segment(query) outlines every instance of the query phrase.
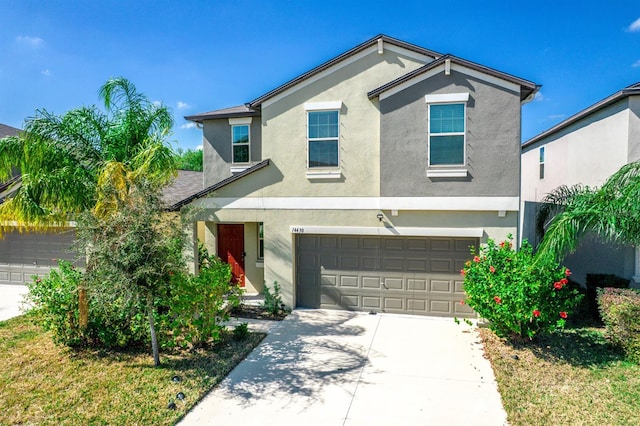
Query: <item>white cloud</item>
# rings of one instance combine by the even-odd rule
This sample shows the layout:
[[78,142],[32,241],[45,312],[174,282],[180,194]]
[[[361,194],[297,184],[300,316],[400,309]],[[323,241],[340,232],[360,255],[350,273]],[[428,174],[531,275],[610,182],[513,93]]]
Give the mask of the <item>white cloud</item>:
[[41,46],[44,42],[44,40],[38,37],[24,36],[20,36],[16,37],[16,42],[22,45],[25,45],[32,48],[36,48]]
[[180,126],[181,129],[188,129],[197,128],[197,127],[196,123],[192,122],[188,122],[190,123],[186,123]]
[[538,102],[544,101],[548,101],[548,99],[543,95],[541,91],[537,91],[534,97],[535,102],[536,101],[540,101]]
[[636,68],[640,67],[640,60],[638,60],[632,64],[632,67]]
[[160,101],[153,101],[152,104],[157,107],[161,107],[162,106],[162,102]]
[[196,151],[202,151],[203,149],[203,145],[199,145],[195,147]]
[[189,108],[189,105],[187,103],[180,101],[178,101],[177,104],[177,108],[180,109],[184,109]]
[[566,116],[566,114],[553,114],[555,115],[551,115],[547,116],[547,119],[550,120],[560,120],[565,118]]
[[52,75],[51,71],[49,69],[45,69],[41,71],[41,74],[46,77],[48,77]]
[[640,32],[640,18],[639,18],[633,22],[628,28],[628,31],[635,32]]

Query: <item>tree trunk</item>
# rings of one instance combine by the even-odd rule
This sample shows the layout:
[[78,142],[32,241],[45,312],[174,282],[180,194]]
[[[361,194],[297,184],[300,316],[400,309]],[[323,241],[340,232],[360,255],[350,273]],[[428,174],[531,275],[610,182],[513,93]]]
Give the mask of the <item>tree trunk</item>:
[[88,302],[87,291],[83,284],[80,284],[78,291],[78,298],[79,320],[79,325],[82,332],[86,331],[88,324]]
[[154,321],[154,317],[153,298],[151,293],[147,293],[147,306],[149,319],[150,333],[154,363],[155,368],[160,365],[159,351],[156,333]]

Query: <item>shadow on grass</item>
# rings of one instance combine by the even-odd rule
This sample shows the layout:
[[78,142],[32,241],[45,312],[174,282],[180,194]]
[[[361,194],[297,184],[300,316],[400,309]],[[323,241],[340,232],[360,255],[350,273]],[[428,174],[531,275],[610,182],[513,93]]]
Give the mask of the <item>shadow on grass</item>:
[[576,327],[558,331],[545,336],[540,336],[530,342],[508,342],[515,349],[523,349],[528,350],[538,358],[551,362],[565,362],[573,366],[586,368],[593,367],[601,367],[625,360],[622,352],[610,344],[603,334],[603,330],[591,327]]

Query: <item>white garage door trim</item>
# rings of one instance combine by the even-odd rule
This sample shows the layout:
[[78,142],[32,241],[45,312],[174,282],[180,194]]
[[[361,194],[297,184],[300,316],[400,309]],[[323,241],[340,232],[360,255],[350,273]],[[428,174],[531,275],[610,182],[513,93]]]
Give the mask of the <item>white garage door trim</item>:
[[436,237],[467,237],[478,238],[482,237],[484,232],[483,228],[447,228],[403,227],[360,227],[338,226],[319,226],[291,225],[289,231],[293,234],[341,235],[392,236],[413,236]]

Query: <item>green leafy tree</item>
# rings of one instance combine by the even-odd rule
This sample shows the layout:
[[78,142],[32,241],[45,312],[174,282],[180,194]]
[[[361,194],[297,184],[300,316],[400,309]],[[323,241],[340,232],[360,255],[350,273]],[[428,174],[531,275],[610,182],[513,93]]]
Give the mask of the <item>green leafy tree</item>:
[[640,183],[640,162],[634,162],[624,166],[614,174],[599,188],[576,186],[570,187],[562,186],[551,192],[544,200],[545,203],[537,216],[538,232],[544,232],[544,237],[538,248],[538,253],[551,255],[559,259],[576,250],[579,241],[586,235],[595,235],[605,242],[635,245],[640,245]]
[[203,152],[201,149],[197,150],[187,150],[177,149],[178,161],[178,169],[183,170],[197,171],[202,172],[203,170]]
[[117,213],[104,217],[88,214],[81,216],[78,228],[78,238],[82,246],[86,248],[88,255],[86,278],[93,299],[106,308],[114,303],[123,303],[127,306],[146,306],[154,363],[157,367],[160,363],[158,341],[155,322],[156,313],[155,306],[156,300],[169,299],[172,276],[185,274],[186,265],[182,255],[185,242],[184,225],[178,216],[170,216],[162,211],[158,189],[140,182],[128,198],[128,203],[121,206]]

